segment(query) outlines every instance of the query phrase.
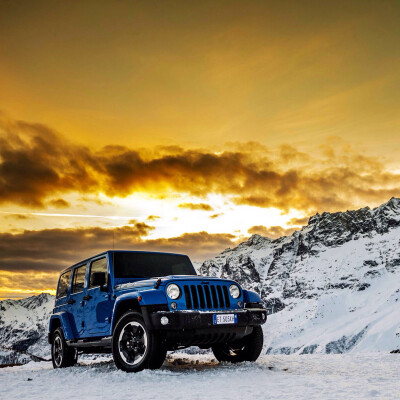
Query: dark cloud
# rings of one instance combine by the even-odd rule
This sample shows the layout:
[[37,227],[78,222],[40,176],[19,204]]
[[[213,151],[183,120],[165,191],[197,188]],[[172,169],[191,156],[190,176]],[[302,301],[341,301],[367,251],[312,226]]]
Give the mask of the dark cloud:
[[59,198],[60,199],[55,199],[48,202],[48,204],[54,207],[59,208],[68,208],[70,205],[70,203],[63,199]]
[[35,273],[51,273],[57,271],[80,260],[103,251],[113,248],[113,240],[117,249],[145,250],[154,251],[162,251],[189,254],[195,260],[203,260],[218,253],[223,249],[235,244],[235,236],[230,234],[210,234],[206,232],[186,233],[177,237],[153,239],[146,238],[154,228],[142,222],[137,222],[131,225],[110,229],[96,227],[92,228],[29,230],[14,234],[8,233],[0,233],[0,271],[12,272],[35,271]]
[[183,208],[185,208],[193,210],[194,210],[213,211],[213,207],[211,205],[204,203],[181,203],[183,204],[179,204],[178,207]]
[[272,226],[268,228],[262,225],[252,226],[249,230],[248,228],[248,233],[253,234],[259,234],[259,235],[268,237],[274,239],[292,234],[295,230],[294,228],[285,229],[279,226]]
[[0,269],[9,271],[33,269],[43,271],[53,271],[70,264],[85,256],[112,248],[114,235],[115,243],[122,247],[130,247],[142,241],[142,237],[147,236],[154,228],[144,223],[138,223],[132,225],[109,229],[94,227],[90,228],[64,229],[26,230],[18,234],[0,233]]
[[[343,143],[335,144],[329,143],[316,149],[314,153],[306,154],[289,145],[282,146],[275,153],[256,143],[228,146],[229,150],[216,153],[204,150],[187,150],[175,146],[150,149],[133,149],[122,146],[107,146],[95,152],[86,147],[74,145],[44,125],[9,120],[0,114],[0,201],[35,207],[44,207],[49,198],[59,197],[68,192],[78,192],[84,195],[103,193],[109,196],[126,196],[138,191],[156,193],[160,198],[167,197],[171,191],[202,197],[214,193],[227,196],[236,203],[263,207],[275,207],[285,211],[295,209],[311,214],[317,211],[335,211],[365,205],[376,205],[388,198],[400,195],[400,175],[386,171],[382,162],[376,158],[366,156]],[[211,205],[193,204],[193,208],[211,210]]]
[[97,186],[94,176],[89,172],[90,168],[95,167],[95,162],[87,148],[74,146],[44,125],[40,124],[31,124],[20,121],[10,121],[0,114],[0,201],[8,202],[35,207],[42,207],[46,198],[53,194],[72,190],[89,192]]
[[156,249],[160,251],[174,252],[187,254],[195,261],[202,261],[219,253],[225,248],[237,245],[236,238],[234,235],[227,233],[212,234],[202,231],[203,232],[191,233],[185,233],[180,236],[171,238],[164,238],[144,241],[140,246],[146,249]]

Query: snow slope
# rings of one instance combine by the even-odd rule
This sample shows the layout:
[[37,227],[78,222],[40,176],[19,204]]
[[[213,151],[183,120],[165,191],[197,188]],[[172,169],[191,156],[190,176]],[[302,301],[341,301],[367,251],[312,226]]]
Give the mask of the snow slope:
[[43,293],[39,295],[19,300],[4,300],[0,302],[0,364],[17,363],[23,363],[31,360],[31,357],[25,354],[26,351],[38,356],[45,357],[49,357],[49,346],[47,342],[47,337],[48,323],[54,304],[54,296]]
[[219,255],[202,263],[200,274],[224,277],[233,277],[245,287],[260,292],[270,315],[264,330],[267,352],[271,354],[310,353],[333,353],[379,351],[389,352],[400,348],[400,199],[394,199],[372,210],[368,208],[342,213],[325,213],[311,217],[307,226],[289,236],[275,240],[255,235],[235,248],[226,250]]
[[83,363],[68,369],[54,370],[50,363],[30,363],[25,366],[0,369],[0,398],[9,400],[50,399],[115,399],[134,398],[143,400],[150,399],[241,399],[303,399],[312,400],[347,399],[375,399],[396,400],[400,398],[400,382],[398,378],[400,367],[400,356],[396,354],[342,355],[310,355],[306,357],[296,355],[286,356],[278,355],[262,356],[256,363],[226,364],[217,364],[211,355],[185,355],[173,354],[160,370],[152,371],[147,370],[137,374],[128,374],[116,369],[113,363],[108,361]]

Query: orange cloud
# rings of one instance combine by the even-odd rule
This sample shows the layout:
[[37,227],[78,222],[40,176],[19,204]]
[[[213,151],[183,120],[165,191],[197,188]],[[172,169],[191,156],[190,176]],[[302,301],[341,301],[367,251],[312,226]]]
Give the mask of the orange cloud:
[[[109,196],[126,196],[139,191],[166,197],[171,191],[202,197],[212,194],[224,195],[235,203],[263,207],[275,207],[283,210],[296,209],[308,214],[318,211],[332,211],[368,204],[373,205],[393,196],[400,195],[400,175],[386,170],[384,166],[377,158],[365,156],[343,143],[339,143],[335,148],[330,142],[316,150],[316,155],[305,154],[290,146],[284,146],[276,153],[265,151],[262,146],[257,154],[253,144],[237,149],[216,153],[204,150],[191,150],[162,148],[154,151],[136,150],[121,146],[107,146],[95,152],[85,147],[72,144],[44,125],[6,120],[3,116],[0,120],[0,201],[35,207],[45,207],[48,199],[70,192],[89,194],[104,193]],[[212,207],[205,203],[186,203],[180,207],[210,211]],[[53,205],[65,205],[59,199]]]
[[178,207],[183,208],[194,210],[213,211],[213,206],[212,208],[209,204],[203,203],[196,203],[198,204],[192,203],[181,203],[183,204],[179,204]]
[[211,219],[215,219],[223,215],[223,213],[215,213],[217,214],[210,215],[209,218]]
[[154,215],[149,215],[147,218],[148,221],[153,221],[158,219],[161,217]]
[[50,200],[48,204],[54,207],[59,208],[68,208],[70,205],[70,203],[63,199],[59,198],[58,199]]
[[21,272],[15,271],[0,271],[0,300],[4,298],[20,298],[29,295],[34,295],[39,294],[42,292],[46,292],[54,294],[59,274],[56,272],[25,271]]
[[309,218],[310,217],[301,217],[299,218],[293,218],[287,223],[290,225],[299,226],[303,226],[307,225]]
[[34,217],[30,215],[20,214],[7,214],[9,215],[4,215],[4,218],[10,219],[23,220],[28,220],[33,218]]
[[248,229],[248,233],[253,234],[257,234],[268,237],[274,239],[278,238],[282,236],[286,236],[291,234],[296,230],[293,228],[285,229],[279,226],[272,226],[268,228],[262,225],[258,225],[252,227]]

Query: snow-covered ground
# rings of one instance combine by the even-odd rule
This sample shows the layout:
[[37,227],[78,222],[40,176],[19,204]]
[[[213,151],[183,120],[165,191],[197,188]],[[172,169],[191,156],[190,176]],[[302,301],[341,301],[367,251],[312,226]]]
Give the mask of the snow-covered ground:
[[30,363],[20,367],[0,368],[0,399],[82,399],[122,399],[126,398],[147,399],[253,399],[347,399],[400,399],[400,354],[364,354],[328,355],[324,354],[302,355],[272,355],[262,356],[256,363],[228,364],[218,364],[211,355],[190,355],[181,353],[168,356],[168,360],[160,370],[143,372],[136,374],[127,374],[116,369],[113,363],[105,358],[94,361],[81,362],[76,367],[60,370],[53,370],[50,362]]
[[284,310],[269,316],[267,322],[263,327],[266,345],[268,353],[348,353],[388,352],[400,348],[400,271],[396,274],[384,274],[374,280],[373,285],[364,291],[354,291],[347,289],[327,291],[324,295],[317,298],[305,299],[296,299],[292,304]]

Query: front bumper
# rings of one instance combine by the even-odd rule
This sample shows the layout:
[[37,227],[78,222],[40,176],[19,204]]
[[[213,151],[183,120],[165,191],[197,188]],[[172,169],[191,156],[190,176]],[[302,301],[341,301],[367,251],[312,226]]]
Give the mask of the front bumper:
[[[265,323],[267,319],[267,311],[261,308],[253,308],[251,309],[232,310],[210,311],[159,311],[148,314],[148,324],[150,329],[163,330],[187,330],[211,328],[226,328],[224,329],[261,325]],[[223,324],[213,325],[213,315],[217,315],[226,314],[237,314],[237,323],[233,324]],[[162,317],[168,317],[168,324],[164,325],[160,322]]]

